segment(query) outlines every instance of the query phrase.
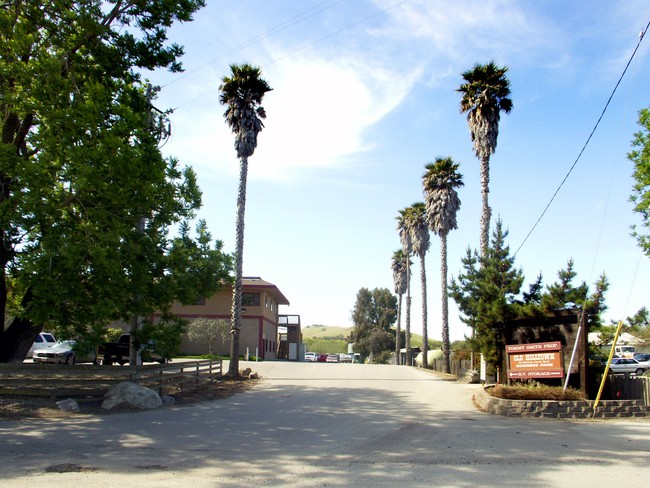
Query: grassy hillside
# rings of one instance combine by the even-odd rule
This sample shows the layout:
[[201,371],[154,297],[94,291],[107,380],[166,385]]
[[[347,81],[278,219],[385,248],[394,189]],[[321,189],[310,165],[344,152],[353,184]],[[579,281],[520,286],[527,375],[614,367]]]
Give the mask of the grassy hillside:
[[322,339],[326,338],[337,339],[344,339],[350,336],[351,327],[326,326],[322,325],[311,325],[306,327],[302,328],[303,340],[308,339]]

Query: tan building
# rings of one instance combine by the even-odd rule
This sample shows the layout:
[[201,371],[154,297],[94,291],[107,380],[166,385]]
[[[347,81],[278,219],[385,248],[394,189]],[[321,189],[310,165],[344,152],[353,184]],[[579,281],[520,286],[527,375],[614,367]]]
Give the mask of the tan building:
[[[243,287],[240,339],[240,354],[252,356],[256,355],[265,359],[276,359],[278,348],[278,305],[289,305],[289,301],[275,285],[265,281],[258,277],[244,277],[242,281]],[[199,318],[222,319],[230,324],[232,301],[232,287],[226,287],[211,297],[199,300],[196,304],[184,305],[175,302],[170,311],[175,315],[190,320]],[[208,344],[193,342],[184,335],[180,353],[187,354],[208,354]],[[229,337],[223,343],[220,338],[212,351],[217,354],[228,354],[230,346]]]

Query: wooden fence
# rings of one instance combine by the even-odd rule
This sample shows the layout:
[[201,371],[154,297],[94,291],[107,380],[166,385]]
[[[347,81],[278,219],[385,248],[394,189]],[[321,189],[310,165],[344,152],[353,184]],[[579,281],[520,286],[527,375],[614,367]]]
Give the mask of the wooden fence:
[[[451,374],[452,374],[459,378],[463,375],[465,371],[472,369],[471,366],[471,362],[469,359],[465,360],[458,360],[450,359]],[[430,365],[429,363],[429,368],[439,372],[443,371],[444,360],[440,359],[434,359]]]
[[161,393],[172,394],[181,390],[192,390],[214,381],[222,376],[222,360],[199,360],[197,361],[185,361],[160,365],[123,366],[74,365],[26,364],[0,364],[0,394],[46,396],[56,397],[69,396],[102,396],[114,385],[124,381],[136,382]]
[[646,406],[650,406],[650,377],[627,374],[609,374],[605,388],[609,395],[605,395],[608,399],[615,400],[644,400]]

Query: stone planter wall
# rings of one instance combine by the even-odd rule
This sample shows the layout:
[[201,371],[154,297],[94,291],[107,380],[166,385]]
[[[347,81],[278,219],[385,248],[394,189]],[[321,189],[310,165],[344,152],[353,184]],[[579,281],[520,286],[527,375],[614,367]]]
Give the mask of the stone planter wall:
[[482,388],[473,398],[476,405],[484,411],[496,415],[524,417],[569,419],[592,418],[617,418],[650,417],[650,407],[645,405],[644,400],[601,400],[594,416],[593,401],[559,401],[537,400],[509,400],[493,397]]

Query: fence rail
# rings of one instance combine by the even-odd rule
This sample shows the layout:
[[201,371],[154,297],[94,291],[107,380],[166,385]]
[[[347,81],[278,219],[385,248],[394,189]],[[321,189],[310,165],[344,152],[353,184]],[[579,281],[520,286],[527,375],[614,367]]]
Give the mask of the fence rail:
[[191,390],[216,380],[222,376],[222,360],[197,360],[159,365],[124,366],[76,365],[20,364],[0,364],[0,394],[46,396],[58,397],[65,396],[102,396],[115,384],[125,381],[137,382],[160,393],[173,393],[179,390]]

